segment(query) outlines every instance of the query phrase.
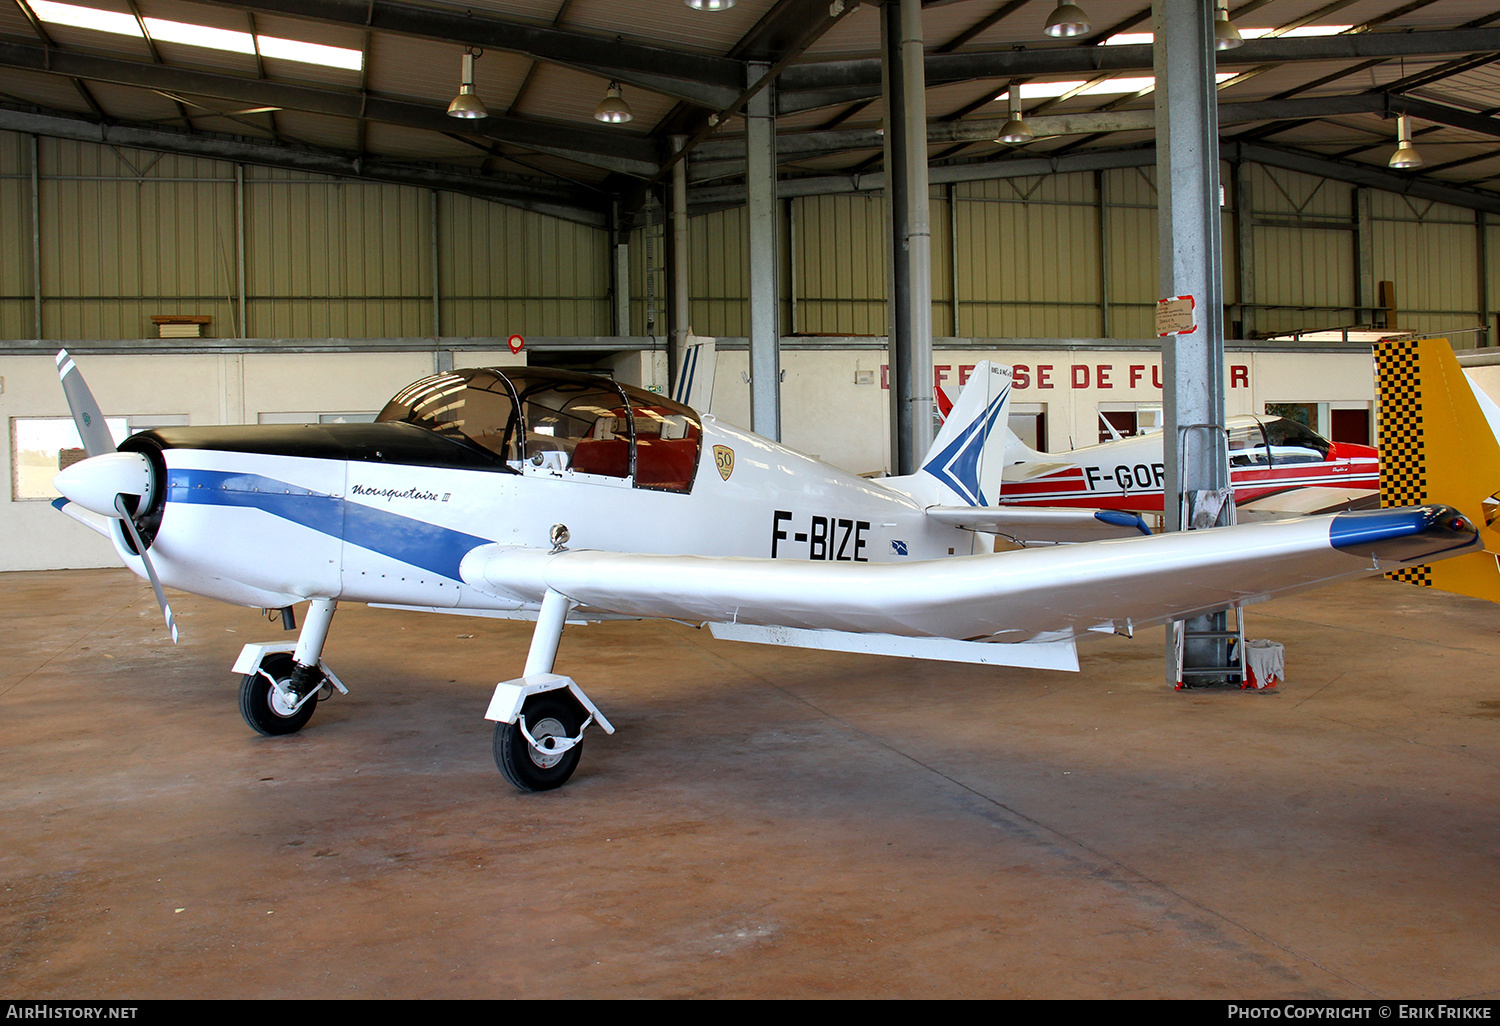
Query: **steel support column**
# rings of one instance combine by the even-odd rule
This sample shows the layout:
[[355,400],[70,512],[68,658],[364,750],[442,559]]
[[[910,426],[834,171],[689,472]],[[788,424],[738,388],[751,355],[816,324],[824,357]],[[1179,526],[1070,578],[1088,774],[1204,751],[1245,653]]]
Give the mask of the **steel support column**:
[[1104,171],[1094,171],[1093,176],[1096,192],[1097,228],[1099,251],[1098,272],[1100,300],[1100,338],[1108,338],[1112,336],[1111,295],[1110,285],[1112,276],[1111,256],[1112,244],[1106,187],[1107,177]]
[[235,255],[236,283],[238,306],[238,337],[242,339],[248,338],[248,321],[246,275],[245,192],[244,165],[235,163]]
[[1476,340],[1476,346],[1485,347],[1495,344],[1490,334],[1489,319],[1489,264],[1487,215],[1482,211],[1475,211],[1478,311],[1479,319],[1482,329]]
[[1255,267],[1254,209],[1251,167],[1246,161],[1236,161],[1233,166],[1237,263],[1237,286],[1240,320],[1239,330],[1235,333],[1237,338],[1250,339],[1258,329],[1255,306],[1257,299]]
[[430,241],[431,245],[430,262],[430,272],[432,280],[432,313],[431,322],[434,339],[442,338],[440,267],[439,204],[438,190],[429,191]]
[[885,156],[890,235],[889,353],[892,438],[891,473],[902,475],[915,473],[932,440],[933,374],[931,311],[931,241],[924,69],[920,0],[888,2],[882,8],[882,35],[886,112]]
[[612,200],[610,205],[609,222],[611,253],[610,263],[611,277],[612,314],[611,318],[613,335],[626,336],[631,335],[629,234],[621,225],[618,200]]
[[[1193,297],[1196,327],[1192,331],[1163,338],[1163,360],[1166,476],[1164,509],[1168,530],[1190,529],[1201,517],[1202,495],[1229,488],[1227,446],[1224,434],[1224,350],[1219,166],[1212,0],[1153,0],[1153,18],[1156,91],[1158,218],[1161,295]],[[1221,665],[1226,661],[1213,642],[1190,643],[1183,662],[1187,667]],[[1224,630],[1225,616],[1221,613],[1188,621],[1190,631]],[[1175,648],[1169,633],[1168,676],[1176,684]],[[1206,526],[1233,521],[1231,503]]]
[[[1353,190],[1354,208],[1356,228],[1355,253],[1357,322],[1364,324],[1373,324],[1376,299],[1372,198],[1370,188],[1360,187]],[[1483,216],[1481,211],[1477,216]]]
[[[751,386],[751,428],[757,433],[774,440],[780,440],[779,289],[778,208],[776,190],[777,169],[775,143],[774,86],[767,86],[750,99],[746,107],[747,213],[749,241],[749,339]],[[747,67],[747,82],[756,82],[769,71],[770,65],[751,62]]]
[[40,247],[41,243],[40,204],[39,146],[37,136],[33,134],[30,138],[30,183],[31,261],[33,301],[33,319],[34,337],[39,340],[43,338],[43,307]]

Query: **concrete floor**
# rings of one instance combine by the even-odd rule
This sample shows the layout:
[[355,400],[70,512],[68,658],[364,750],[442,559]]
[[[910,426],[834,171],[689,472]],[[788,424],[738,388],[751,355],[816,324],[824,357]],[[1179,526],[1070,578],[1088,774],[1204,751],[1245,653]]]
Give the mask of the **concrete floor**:
[[240,722],[230,665],[242,643],[281,636],[254,612],[174,594],[184,643],[170,646],[146,585],[121,570],[0,576],[0,991],[14,998],[477,997],[1493,998],[1500,993],[1500,685],[1500,609],[1374,579],[1256,608],[1250,633],[1287,644],[1288,683],[1274,693],[1172,692],[1163,685],[1161,631],[1090,643],[1076,675],[801,652],[729,643],[672,623],[613,624],[567,631],[558,668],[579,678],[620,730],[591,734],[579,772],[563,790],[515,794],[494,769],[484,709],[492,682],[518,674],[530,632],[526,625],[348,607],[337,614],[327,656],[353,693],[323,705],[300,736],[262,740]]

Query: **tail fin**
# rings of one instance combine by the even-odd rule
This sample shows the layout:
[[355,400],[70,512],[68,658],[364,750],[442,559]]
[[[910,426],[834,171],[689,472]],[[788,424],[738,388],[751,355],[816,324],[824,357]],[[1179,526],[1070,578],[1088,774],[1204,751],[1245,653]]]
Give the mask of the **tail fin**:
[[1383,507],[1444,503],[1456,507],[1478,526],[1486,551],[1430,565],[1421,565],[1387,574],[1391,579],[1500,602],[1500,531],[1495,528],[1497,491],[1500,487],[1500,443],[1482,404],[1493,406],[1463,373],[1446,338],[1384,341],[1375,347],[1381,440],[1381,503]]
[[922,461],[922,473],[933,478],[966,506],[988,506],[999,500],[1008,437],[1008,417],[1012,380],[1012,368],[981,360],[974,368],[931,448]]
[[678,366],[678,375],[671,391],[671,398],[693,408],[702,415],[711,412],[716,360],[716,339],[711,337],[700,337],[688,334],[679,355]]

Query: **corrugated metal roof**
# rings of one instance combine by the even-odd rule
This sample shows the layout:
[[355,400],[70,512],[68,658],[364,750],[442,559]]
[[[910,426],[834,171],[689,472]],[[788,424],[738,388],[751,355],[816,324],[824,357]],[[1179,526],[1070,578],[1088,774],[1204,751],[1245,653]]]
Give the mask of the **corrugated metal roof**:
[[[710,133],[708,115],[726,110],[744,82],[740,56],[751,50],[786,57],[792,69],[823,63],[848,81],[864,81],[865,96],[821,96],[818,106],[780,116],[780,132],[827,132],[828,148],[783,164],[783,175],[878,170],[882,155],[855,133],[880,124],[884,106],[850,61],[880,57],[881,13],[874,3],[840,13],[837,0],[742,0],[725,12],[697,12],[677,0],[487,0],[426,4],[414,12],[406,0],[372,0],[356,18],[350,7],[307,0],[300,17],[284,14],[284,5],[190,0],[137,0],[142,16],[363,51],[364,68],[348,70],[158,40],[156,61],[143,39],[48,23],[38,32],[15,0],[0,11],[0,105],[13,110],[104,118],[264,141],[277,139],[354,156],[552,174],[560,188],[582,183],[604,189],[581,194],[579,202],[599,204],[625,180],[652,177],[672,134],[732,138],[743,126],[733,115]],[[1474,52],[1314,60],[1236,61],[1234,50],[1220,53],[1220,68],[1250,74],[1221,91],[1221,103],[1324,100],[1373,92],[1425,101],[1469,118],[1457,126],[1413,118],[1433,178],[1490,188],[1498,164],[1484,153],[1500,136],[1500,61],[1492,61],[1500,19],[1492,0],[1438,0],[1415,8],[1406,0],[1362,0],[1331,11],[1325,0],[1276,0],[1256,6],[1240,27],[1289,28],[1310,19],[1413,39],[1437,29],[1488,30]],[[1041,33],[1049,4],[1024,4],[1002,16],[1004,0],[973,0],[929,5],[922,15],[927,52],[983,55],[994,74],[928,87],[927,112],[933,123],[1004,118],[1007,58],[1042,51],[1092,51],[1113,28],[1150,32],[1149,0],[1085,0],[1095,29],[1077,40],[1054,41]],[[1326,114],[1304,107],[1265,122],[1225,126],[1225,137],[1383,168],[1396,128],[1386,109],[1350,115],[1326,106]],[[988,141],[931,147],[934,160],[967,162],[1051,153],[1083,154],[1149,141],[1150,132],[1122,130],[1042,138],[1020,149]],[[493,117],[483,128],[442,115],[457,89],[461,57],[467,44],[485,50],[476,64],[476,90]],[[1151,108],[1152,94],[1093,93],[1026,104],[1032,115]],[[625,126],[602,126],[591,117],[610,79],[617,77],[636,118]],[[1098,78],[1082,64],[1072,73],[1017,73],[1032,83]],[[128,13],[127,0],[74,0],[77,4]],[[284,108],[271,114],[223,115],[263,104]],[[1150,75],[1142,69],[1115,73],[1123,78]],[[162,93],[197,102],[177,105]]]

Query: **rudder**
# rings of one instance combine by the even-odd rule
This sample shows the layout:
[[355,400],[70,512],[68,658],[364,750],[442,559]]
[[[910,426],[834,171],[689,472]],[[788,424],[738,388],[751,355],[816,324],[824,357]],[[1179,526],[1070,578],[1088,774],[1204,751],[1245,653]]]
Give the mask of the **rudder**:
[[1479,527],[1485,551],[1433,564],[1419,565],[1386,574],[1390,579],[1500,602],[1500,532],[1494,528],[1496,491],[1500,488],[1500,444],[1481,408],[1471,383],[1461,369],[1447,339],[1412,339],[1381,341],[1375,349],[1381,442],[1381,507],[1421,505],[1438,502],[1454,506]]

